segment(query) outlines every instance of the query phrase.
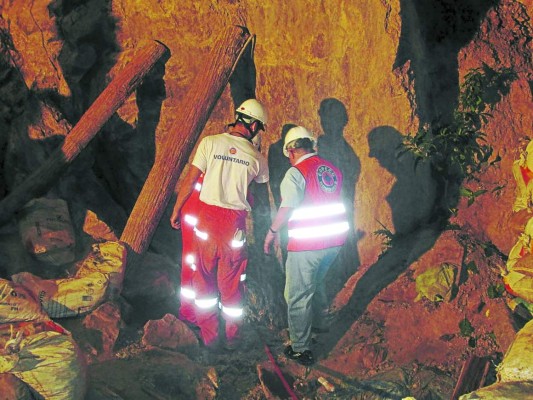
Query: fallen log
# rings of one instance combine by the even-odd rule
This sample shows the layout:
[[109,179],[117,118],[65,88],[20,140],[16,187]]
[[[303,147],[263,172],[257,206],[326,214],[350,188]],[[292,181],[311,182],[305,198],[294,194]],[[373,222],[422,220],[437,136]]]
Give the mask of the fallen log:
[[457,400],[462,395],[471,392],[484,386],[490,367],[490,361],[489,357],[478,357],[472,355],[463,363],[460,374],[452,395],[451,400]]
[[14,213],[24,206],[28,201],[47,192],[59,177],[99,131],[102,127],[139,85],[144,77],[164,54],[168,52],[168,48],[162,43],[155,41],[151,41],[137,53],[134,57],[103,91],[84,114],[72,130],[65,138],[60,148],[53,152],[44,164],[27,177],[25,181],[5,197],[0,203],[0,226],[8,221]]
[[239,59],[253,38],[246,28],[234,26],[220,36],[215,43],[212,58],[194,80],[181,108],[182,112],[177,117],[157,152],[155,161],[128,220],[120,240],[127,244],[131,253],[140,255],[146,250],[164,212],[179,177],[187,162],[197,140],[205,125],[210,114],[228,81]]

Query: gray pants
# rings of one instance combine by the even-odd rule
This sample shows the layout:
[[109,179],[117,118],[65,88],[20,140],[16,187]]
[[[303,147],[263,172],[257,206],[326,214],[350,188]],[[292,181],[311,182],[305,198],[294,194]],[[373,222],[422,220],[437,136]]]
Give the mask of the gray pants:
[[311,327],[322,329],[326,328],[324,318],[328,308],[328,302],[324,282],[325,277],[341,248],[341,246],[319,250],[294,252],[289,251],[287,256],[286,269],[285,299],[288,306],[288,318],[289,332],[293,351],[301,352],[310,349],[311,341]]

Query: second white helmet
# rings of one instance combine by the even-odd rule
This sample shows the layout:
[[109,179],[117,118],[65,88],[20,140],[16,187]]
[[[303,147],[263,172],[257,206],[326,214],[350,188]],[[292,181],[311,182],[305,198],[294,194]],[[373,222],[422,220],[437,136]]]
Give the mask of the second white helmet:
[[288,152],[287,147],[290,143],[298,139],[305,138],[310,139],[314,146],[316,142],[314,137],[310,131],[305,128],[301,126],[297,126],[290,129],[287,133],[285,137],[283,148],[283,152],[286,157],[289,156]]

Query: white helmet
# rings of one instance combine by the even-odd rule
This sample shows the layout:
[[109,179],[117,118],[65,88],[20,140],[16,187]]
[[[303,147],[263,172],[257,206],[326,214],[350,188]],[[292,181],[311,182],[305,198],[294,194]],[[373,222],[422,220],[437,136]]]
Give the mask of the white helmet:
[[261,122],[265,127],[267,124],[268,118],[266,110],[260,102],[255,99],[248,99],[243,102],[236,110],[237,117],[238,119],[238,113],[252,118]]
[[287,149],[287,145],[296,140],[302,138],[307,138],[311,140],[314,147],[315,143],[315,139],[313,135],[305,128],[301,126],[297,126],[290,129],[286,134],[283,148],[283,152],[286,157],[290,156],[289,155]]

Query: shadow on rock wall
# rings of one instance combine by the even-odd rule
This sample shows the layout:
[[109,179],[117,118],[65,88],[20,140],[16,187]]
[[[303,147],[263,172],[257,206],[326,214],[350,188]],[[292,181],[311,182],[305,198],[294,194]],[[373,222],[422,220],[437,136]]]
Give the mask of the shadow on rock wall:
[[[92,3],[81,5],[58,0],[50,4],[49,10],[55,17],[58,32],[63,44],[58,60],[72,95],[68,98],[56,99],[59,109],[70,122],[73,127],[105,87],[106,83],[106,75],[115,63],[119,49],[115,39],[116,21],[110,14],[110,1],[103,4]],[[69,200],[69,204],[78,204],[82,215],[84,209],[92,210],[119,235],[126,222],[127,216],[125,208],[121,205],[113,191],[109,191],[109,183],[99,170],[97,156],[101,149],[99,144],[107,135],[101,131],[74,161],[67,175],[60,180],[60,189],[62,197]]]
[[[268,155],[268,164],[270,177],[269,182],[270,189],[274,201],[275,209],[278,210],[281,203],[281,196],[280,185],[286,172],[291,166],[289,159],[284,155],[283,150],[284,141],[288,131],[297,124],[287,123],[283,125],[281,132],[280,139],[269,146]],[[284,271],[284,268],[287,257],[287,250],[288,236],[287,227],[283,227],[280,231],[280,241],[282,265],[281,266]]]
[[459,90],[458,55],[460,49],[471,41],[474,35],[478,30],[482,19],[490,8],[498,4],[498,0],[481,1],[477,0],[400,0],[402,24],[401,33],[394,68],[400,67],[410,60],[410,69],[414,83],[415,106],[419,118],[422,123],[445,123],[451,121],[453,112],[456,107]]
[[369,156],[377,159],[380,165],[395,177],[395,182],[386,198],[391,210],[393,226],[391,230],[396,236],[410,233],[430,220],[436,198],[436,188],[431,176],[431,167],[429,162],[421,161],[417,163],[415,157],[407,152],[402,152],[403,135],[392,127],[384,126],[373,129],[368,135],[369,151]]
[[[3,75],[11,96],[3,96],[3,101],[11,111],[9,118],[2,118],[2,124],[9,124],[10,129],[2,135],[2,148],[7,147],[2,172],[3,176],[12,180],[11,188],[40,166],[60,144],[61,136],[52,137],[56,132],[41,121],[44,117],[38,112],[41,103],[56,111],[57,117],[72,128],[106,87],[109,72],[116,63],[120,48],[116,41],[116,19],[111,14],[111,2],[103,0],[81,4],[57,0],[51,3],[49,9],[57,24],[57,30],[62,46],[58,59],[72,94],[68,99],[51,90],[35,91],[25,87],[9,59],[9,52],[2,51],[3,63],[11,68],[4,70]],[[163,78],[167,59],[161,59],[144,78],[136,93],[138,120],[134,128],[114,114],[102,130],[73,162],[52,188],[45,188],[44,193],[33,193],[36,197],[44,195],[63,198],[68,201],[75,229],[83,237],[82,228],[86,211],[91,210],[119,236],[153,163],[155,155],[155,131],[160,119],[161,105],[166,96]],[[46,140],[34,140],[27,131],[31,124],[42,130]],[[12,52],[16,52],[8,32],[2,29],[2,46]],[[173,247],[174,238],[167,235],[164,239],[166,248]],[[24,87],[19,90],[13,90],[13,84]],[[8,141],[13,145],[7,146]]]
[[327,98],[321,101],[318,113],[323,132],[317,141],[318,152],[320,156],[334,163],[341,171],[343,175],[343,182],[342,197],[347,211],[348,221],[350,221],[350,229],[347,240],[327,278],[329,295],[336,293],[342,288],[350,276],[354,274],[360,264],[357,242],[360,238],[358,233],[354,229],[354,222],[357,217],[354,211],[355,193],[361,170],[361,163],[358,157],[344,136],[344,131],[349,122],[347,110],[342,102],[334,98]]
[[117,19],[111,15],[111,0],[103,0],[83,3],[57,0],[50,4],[49,9],[51,14],[55,16],[58,32],[63,43],[58,59],[72,94],[63,107],[66,117],[72,122],[77,120],[100,94],[106,86],[106,75],[115,64],[120,48],[116,41]]
[[[392,213],[391,241],[376,263],[358,280],[352,296],[335,317],[335,329],[326,336],[324,350],[326,354],[333,348],[381,291],[396,280],[409,266],[432,247],[440,235],[449,215],[449,210],[441,205],[451,204],[457,196],[457,190],[447,190],[454,177],[437,176],[429,161],[416,163],[413,155],[408,153],[400,154],[403,137],[395,128],[383,126],[373,129],[368,136],[371,157],[375,157],[381,165],[395,177],[396,181],[386,198]],[[435,128],[447,125],[453,121],[453,116],[458,104],[459,84],[458,54],[462,47],[469,43],[479,29],[480,23],[489,8],[497,4],[497,0],[482,2],[475,0],[462,1],[458,0],[400,0],[402,27],[394,68],[400,67],[410,61],[409,74],[414,83],[413,106],[422,125],[428,124]],[[338,115],[329,121],[337,123],[337,142],[342,118]],[[338,154],[329,155],[337,160]],[[325,131],[332,127],[323,126]]]
[[[100,132],[84,151],[84,158],[89,159],[85,165],[85,173],[81,171],[76,175],[76,181],[82,180],[80,174],[85,174],[90,184],[82,185],[71,183],[64,188],[63,195],[83,199],[86,207],[96,212],[120,236],[155,159],[155,133],[160,117],[162,103],[166,96],[163,77],[165,73],[165,63],[169,59],[164,57],[158,61],[145,77],[136,91],[138,114],[136,125],[132,126],[120,118],[117,114],[113,115]],[[72,96],[61,103],[63,112],[74,123],[78,120],[105,88],[108,83],[107,78],[110,71],[116,63],[120,48],[116,39],[117,21],[111,12],[112,5],[110,0],[97,1],[81,4],[58,0],[50,5],[50,10],[55,16],[63,44],[59,59],[66,80],[71,90]],[[89,192],[94,190],[94,186],[102,186],[100,200]],[[154,245],[158,242],[156,233]]]
[[325,341],[325,351],[329,352],[364,312],[366,308],[382,290],[392,283],[414,262],[427,251],[432,248],[442,231],[441,221],[433,221],[432,216],[435,200],[435,184],[431,176],[431,171],[428,165],[417,163],[412,155],[407,153],[399,155],[403,136],[394,127],[384,126],[373,129],[368,136],[370,156],[376,158],[380,164],[394,176],[396,181],[386,199],[390,206],[394,226],[389,247],[381,255],[376,263],[370,267],[358,281],[353,293],[347,303],[337,314],[335,320],[335,330],[330,333]]

